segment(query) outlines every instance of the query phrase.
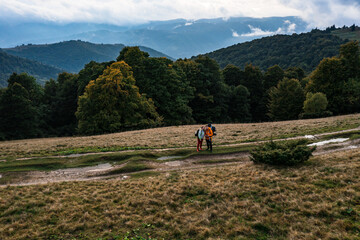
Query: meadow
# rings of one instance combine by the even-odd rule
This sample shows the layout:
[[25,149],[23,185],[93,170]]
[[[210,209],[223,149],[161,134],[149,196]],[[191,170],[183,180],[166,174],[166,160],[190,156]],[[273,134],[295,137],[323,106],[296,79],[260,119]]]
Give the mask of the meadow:
[[[1,181],[21,179],[28,172],[41,170],[46,173],[54,169],[90,166],[106,162],[121,166],[102,179],[38,184],[27,186],[0,186],[0,239],[147,239],[360,239],[360,148],[312,156],[305,164],[292,167],[277,167],[254,163],[245,158],[226,160],[226,154],[246,153],[254,147],[255,141],[298,136],[357,128],[360,124],[359,114],[320,119],[248,124],[216,124],[218,134],[215,139],[216,147],[213,154],[205,152],[198,154],[194,151],[194,132],[199,125],[161,128],[85,137],[20,140],[0,143],[2,158],[8,159],[0,164]],[[159,157],[176,155],[192,160],[190,168],[156,168],[157,164],[165,164]],[[50,155],[65,155],[71,153],[105,151],[112,149],[120,152],[78,156],[68,158],[56,157],[51,159]],[[359,130],[325,136],[324,139],[346,136],[358,141]],[[16,158],[29,156],[46,158],[15,160]],[[128,178],[120,177],[125,172]]]
[[[0,142],[0,160],[41,156],[60,155],[93,152],[102,152],[132,150],[141,150],[154,149],[173,148],[196,147],[196,140],[194,133],[202,125],[186,125],[184,126],[178,126],[158,128],[91,136],[54,138],[32,139]],[[264,140],[284,138],[299,136],[356,128],[360,125],[360,114],[353,114],[328,118],[288,121],[239,124],[215,124],[217,131],[217,135],[214,139],[214,145],[225,145]]]
[[0,239],[360,239],[360,149],[313,157],[304,166],[290,167],[275,167],[254,164],[250,162],[192,170],[184,170],[164,172],[135,174],[132,178],[124,180],[114,179],[83,182],[68,182],[20,187],[4,187],[0,189]]

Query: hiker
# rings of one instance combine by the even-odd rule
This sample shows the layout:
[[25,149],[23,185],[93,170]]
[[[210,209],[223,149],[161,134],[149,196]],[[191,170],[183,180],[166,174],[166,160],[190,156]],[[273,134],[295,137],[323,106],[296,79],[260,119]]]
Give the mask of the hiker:
[[212,153],[212,140],[213,132],[211,126],[211,124],[208,124],[205,129],[205,136],[207,144],[207,149],[205,150],[209,150],[209,148]]
[[199,152],[199,150],[203,150],[202,147],[202,145],[205,133],[204,131],[204,127],[199,128],[196,132],[195,135],[197,138],[197,152]]

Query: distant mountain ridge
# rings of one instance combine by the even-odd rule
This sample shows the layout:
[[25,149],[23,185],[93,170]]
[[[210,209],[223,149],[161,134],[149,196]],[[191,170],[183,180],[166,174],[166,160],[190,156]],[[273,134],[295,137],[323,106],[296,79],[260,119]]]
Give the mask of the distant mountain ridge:
[[[96,44],[88,42],[71,40],[58,43],[36,45],[32,44],[19,46],[14,48],[2,49],[7,53],[16,56],[25,58],[58,68],[63,69],[68,72],[77,73],[84,67],[84,65],[91,61],[103,62],[115,60],[125,45],[121,44]],[[147,47],[140,46],[141,50],[149,53],[153,57],[164,57],[171,58],[171,57]]]
[[252,40],[261,37],[277,34],[287,34],[298,33],[306,31],[307,25],[304,21],[297,17],[283,17],[256,18],[242,17],[192,20],[178,19],[166,21],[155,21],[143,24],[128,26],[119,26],[108,24],[80,23],[62,24],[56,24],[51,22],[37,23],[22,23],[10,25],[0,22],[0,31],[4,36],[0,38],[0,47],[9,47],[28,43],[37,44],[51,43],[72,40],[78,40],[87,41],[95,43],[114,44],[121,43],[127,45],[133,46],[137,45],[149,47],[175,58],[181,58],[188,57],[212,51],[238,43]]
[[7,86],[7,80],[13,72],[20,73],[24,72],[29,74],[35,77],[39,82],[43,84],[47,80],[51,78],[56,78],[58,73],[62,72],[63,70],[53,67],[42,64],[38,62],[10,55],[6,53],[0,49],[0,88]]

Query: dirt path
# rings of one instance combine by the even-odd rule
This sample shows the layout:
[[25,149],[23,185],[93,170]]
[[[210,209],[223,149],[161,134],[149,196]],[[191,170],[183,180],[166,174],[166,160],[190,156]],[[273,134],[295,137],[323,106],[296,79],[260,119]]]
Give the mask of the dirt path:
[[[131,177],[131,174],[106,175],[109,171],[123,167],[126,163],[114,166],[108,163],[90,167],[66,169],[62,169],[48,172],[38,171],[23,173],[15,180],[17,181],[7,185],[16,186],[21,186],[41,184],[46,184],[55,182],[74,181],[104,180],[109,179],[118,179],[123,180]],[[164,172],[186,170],[194,170],[204,168],[232,165],[244,165],[253,164],[249,158],[250,154],[246,152],[239,152],[241,153],[205,155],[197,155],[184,159],[177,159],[161,162],[150,162],[148,163],[153,169],[145,171]],[[352,149],[360,148],[360,139],[356,139],[356,140],[326,145],[317,147],[317,149],[312,155],[320,155],[327,154],[338,151],[344,151]]]
[[[118,153],[125,153],[137,151],[138,150],[126,150],[124,151],[119,151],[115,152],[115,151],[104,152],[82,153],[78,154],[62,155],[51,156],[41,157],[33,157],[19,158],[15,160],[29,160],[33,159],[52,158],[68,158],[85,156],[94,155],[100,155]],[[330,135],[344,133],[360,130],[360,125],[359,127],[351,129],[344,130],[332,132],[318,134],[293,137],[281,139],[275,139],[274,141],[294,140],[310,138],[314,138],[314,139]],[[269,141],[257,141],[253,142],[249,142],[233,144],[214,145],[216,148],[216,146],[227,147],[232,147],[248,145],[253,144],[260,144]],[[153,149],[149,149],[149,151],[159,152],[172,150],[191,149],[195,149],[195,147],[183,147],[179,148],[171,148]],[[1,161],[5,161],[7,160],[3,160]]]

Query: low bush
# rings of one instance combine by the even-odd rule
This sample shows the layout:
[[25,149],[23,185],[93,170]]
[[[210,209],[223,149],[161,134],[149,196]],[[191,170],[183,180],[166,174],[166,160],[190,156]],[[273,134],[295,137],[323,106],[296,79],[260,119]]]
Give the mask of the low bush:
[[310,148],[306,145],[307,141],[305,140],[298,140],[300,141],[277,142],[272,141],[264,144],[251,151],[251,160],[255,163],[264,163],[274,165],[281,165],[292,166],[306,161],[312,156],[312,152],[317,148],[315,147]]

